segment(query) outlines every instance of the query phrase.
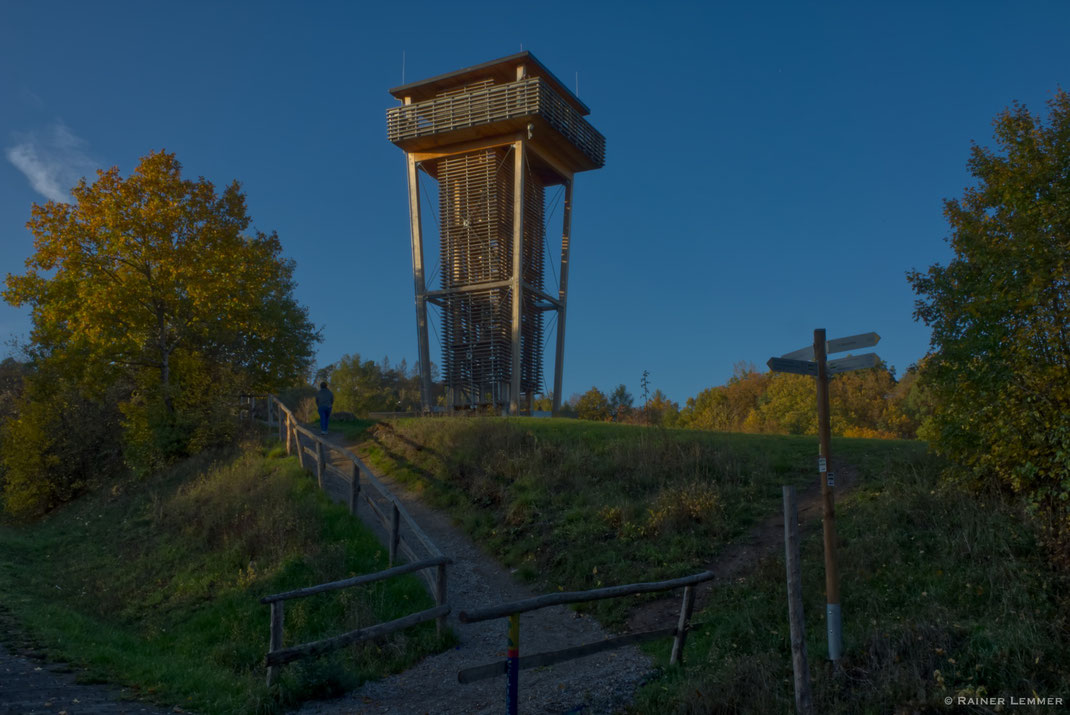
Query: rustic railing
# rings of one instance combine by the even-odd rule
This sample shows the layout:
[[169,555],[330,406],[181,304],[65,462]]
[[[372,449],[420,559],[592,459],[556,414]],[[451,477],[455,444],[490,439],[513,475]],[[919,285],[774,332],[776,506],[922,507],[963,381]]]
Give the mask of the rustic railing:
[[417,624],[436,619],[441,623],[451,610],[449,605],[442,603],[433,608],[409,615],[384,623],[355,630],[330,638],[283,648],[283,605],[286,600],[308,596],[319,593],[366,584],[396,576],[434,567],[444,570],[451,561],[444,556],[399,566],[375,573],[264,597],[260,602],[271,606],[270,646],[266,658],[268,687],[274,682],[279,667],[295,660],[320,655],[353,644],[382,637]]
[[[518,700],[518,675],[520,670],[560,663],[601,652],[670,636],[674,637],[670,660],[671,665],[682,664],[684,647],[694,604],[694,587],[698,584],[716,578],[710,571],[701,573],[666,581],[640,583],[574,592],[553,593],[469,611],[461,611],[458,617],[462,623],[472,623],[506,617],[510,618],[507,647],[507,659],[463,670],[458,673],[458,681],[463,684],[501,675],[507,675],[507,713],[516,715]],[[684,586],[683,599],[677,625],[674,627],[624,635],[578,646],[521,657],[519,653],[519,617],[521,613],[556,605],[571,604],[674,589]]]
[[[319,485],[323,490],[325,476],[330,474],[348,484],[348,509],[356,517],[359,503],[363,501],[387,534],[390,569],[265,597],[260,602],[271,606],[271,629],[267,659],[269,686],[276,677],[278,667],[296,659],[318,655],[353,643],[380,637],[425,621],[435,619],[438,632],[442,634],[450,608],[447,604],[447,566],[452,563],[420,527],[397,498],[371,471],[355,453],[332,443],[300,424],[292,412],[276,396],[246,397],[240,408],[249,420],[265,423],[272,432],[277,428],[280,441],[285,443],[287,454],[296,454],[302,467],[315,474]],[[287,600],[359,585],[413,572],[423,577],[437,605],[433,608],[391,621],[319,641],[282,648],[283,620],[283,603]],[[350,465],[347,471],[335,466],[329,457],[334,452]],[[382,505],[362,488],[362,482],[371,486],[380,497]],[[411,562],[395,567],[400,553]],[[262,403],[264,418],[258,417],[258,407]],[[416,548],[421,548],[427,555],[420,557]],[[408,537],[401,531],[404,525]]]

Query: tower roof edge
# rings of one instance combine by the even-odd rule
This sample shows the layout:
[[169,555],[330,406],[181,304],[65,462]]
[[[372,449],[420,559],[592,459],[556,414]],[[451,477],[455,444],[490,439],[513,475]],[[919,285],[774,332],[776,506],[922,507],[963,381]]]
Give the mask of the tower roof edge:
[[527,76],[539,76],[549,82],[561,97],[583,116],[590,115],[590,109],[529,51],[523,51],[515,54],[392,88],[388,92],[401,101],[408,95],[414,103],[429,99],[446,90],[486,78],[493,78],[497,82],[508,82],[516,80],[515,68],[519,64],[525,64]]

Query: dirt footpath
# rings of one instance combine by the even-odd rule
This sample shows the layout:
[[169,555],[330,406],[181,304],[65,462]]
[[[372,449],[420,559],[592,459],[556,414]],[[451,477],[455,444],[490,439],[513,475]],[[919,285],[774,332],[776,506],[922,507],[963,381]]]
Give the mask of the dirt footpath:
[[[784,549],[784,519],[782,508],[755,526],[743,537],[726,546],[705,569],[715,574],[715,578],[696,587],[695,613],[701,612],[711,591],[743,575],[755,566],[760,559]],[[628,631],[649,630],[667,622],[679,613],[680,605],[678,598],[654,600],[637,607],[628,617]],[[810,485],[798,492],[798,522],[803,529],[821,528],[823,501],[820,480],[816,475]],[[834,458],[830,467],[837,474],[834,502],[849,493],[857,483],[857,469]]]

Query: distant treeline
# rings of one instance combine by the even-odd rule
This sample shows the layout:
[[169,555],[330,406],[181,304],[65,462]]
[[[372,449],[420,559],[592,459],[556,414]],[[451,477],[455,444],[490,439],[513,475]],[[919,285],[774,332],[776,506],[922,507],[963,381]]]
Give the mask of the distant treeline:
[[[644,394],[638,402],[624,384],[605,393],[595,386],[583,393],[576,393],[562,405],[561,415],[588,420],[657,425],[715,431],[775,434],[817,434],[816,390],[813,378],[797,375],[758,372],[753,365],[738,363],[731,379],[724,385],[707,388],[685,402],[683,408],[656,389],[651,391],[649,373],[643,375]],[[918,382],[918,371],[912,367],[900,380],[885,365],[875,368],[836,375],[830,382],[832,430],[836,436],[876,438],[914,438],[932,411],[930,396]],[[373,412],[400,412],[419,411],[421,403],[418,365],[410,368],[405,360],[392,364],[388,356],[377,362],[353,353],[318,371],[315,382],[328,381],[335,396],[335,410],[364,415]],[[296,408],[312,395],[312,387],[292,390],[286,399]],[[434,402],[442,405],[445,390],[437,378],[437,367],[432,365]],[[534,410],[548,413],[552,408],[552,392],[535,399]]]
[[[315,418],[315,411],[311,402],[317,386],[325,380],[335,396],[334,412],[351,412],[361,417],[373,412],[418,412],[421,408],[421,394],[418,364],[410,368],[405,358],[393,365],[387,355],[379,361],[363,359],[359,353],[344,355],[340,360],[316,371],[312,384],[293,388],[280,395],[281,399],[292,408],[297,410],[300,417]],[[444,393],[444,387],[439,383],[437,365],[431,363],[433,399],[438,403]]]
[[[626,386],[619,385],[607,394],[595,387],[570,399],[569,408],[581,419],[649,424],[716,431],[773,434],[817,434],[816,389],[813,377],[778,373],[761,373],[752,365],[739,363],[727,384],[708,388],[687,399],[682,408],[656,390],[637,406]],[[931,399],[918,381],[918,372],[912,368],[898,381],[891,370],[882,367],[840,374],[830,381],[831,422],[833,434],[839,436],[875,438],[914,438],[932,411]]]

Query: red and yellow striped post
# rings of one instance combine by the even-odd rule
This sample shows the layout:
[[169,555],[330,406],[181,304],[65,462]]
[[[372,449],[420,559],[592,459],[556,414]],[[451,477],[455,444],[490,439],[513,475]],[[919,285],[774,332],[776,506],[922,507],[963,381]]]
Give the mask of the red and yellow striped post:
[[518,698],[519,652],[519,614],[513,613],[509,618],[507,657],[507,715],[518,715]]

